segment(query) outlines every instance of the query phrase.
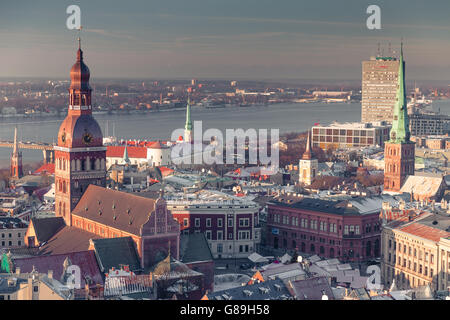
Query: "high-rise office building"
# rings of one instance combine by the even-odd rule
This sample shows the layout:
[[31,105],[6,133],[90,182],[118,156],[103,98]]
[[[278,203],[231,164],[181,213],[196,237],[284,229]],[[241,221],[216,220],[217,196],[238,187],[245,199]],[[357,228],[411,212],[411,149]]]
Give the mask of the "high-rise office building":
[[373,57],[368,61],[362,61],[362,104],[361,121],[365,122],[386,121],[391,122],[393,117],[393,109],[395,104],[397,84],[399,65],[399,60],[394,57]]

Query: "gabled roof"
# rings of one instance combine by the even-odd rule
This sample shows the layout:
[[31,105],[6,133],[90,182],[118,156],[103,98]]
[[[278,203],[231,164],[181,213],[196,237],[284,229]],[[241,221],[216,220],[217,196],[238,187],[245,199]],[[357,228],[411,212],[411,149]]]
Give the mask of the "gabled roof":
[[32,222],[34,231],[36,235],[37,241],[40,243],[47,241],[60,230],[65,226],[65,220],[61,217],[49,217],[47,218],[32,218],[31,221]]
[[94,283],[103,284],[103,281],[99,267],[93,251],[83,251],[79,252],[51,255],[43,255],[35,257],[27,258],[13,259],[15,267],[20,267],[21,273],[27,273],[32,271],[33,267],[40,273],[46,273],[51,269],[53,272],[53,277],[58,280],[62,278],[64,267],[63,269],[63,264],[66,258],[70,259],[71,264],[79,267],[81,272],[81,286],[84,287],[85,283],[85,277],[88,276]]
[[182,234],[180,238],[180,261],[184,263],[204,262],[209,261],[213,261],[213,257],[207,241],[205,235],[202,233],[191,233],[186,235]]
[[103,273],[108,272],[112,268],[120,269],[121,265],[128,265],[131,272],[141,269],[138,255],[136,251],[135,244],[131,237],[120,237],[118,238],[112,238],[92,239],[91,242],[93,243],[94,249],[100,268]]
[[[127,146],[128,157],[131,158],[141,158],[146,159],[147,157],[147,148],[145,147]],[[123,158],[125,149],[125,146],[107,146],[107,150],[106,155],[108,157],[112,157]]]
[[99,223],[104,225],[113,227],[132,234],[140,236],[140,228],[148,221],[150,214],[154,211],[156,201],[153,199],[141,197],[133,194],[114,190],[101,187],[90,184],[74,209],[72,215],[82,217]]

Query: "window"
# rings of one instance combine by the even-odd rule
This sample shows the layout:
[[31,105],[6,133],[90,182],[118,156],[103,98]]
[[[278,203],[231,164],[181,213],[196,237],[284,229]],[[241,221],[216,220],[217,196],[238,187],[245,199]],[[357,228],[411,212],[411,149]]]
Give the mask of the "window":
[[206,231],[206,238],[207,240],[211,240],[211,231],[207,230],[209,231]]
[[223,231],[217,231],[217,240],[223,240]]
[[228,227],[233,227],[233,219],[228,219]]
[[207,218],[206,221],[206,225],[207,227],[211,227],[211,218]]
[[221,218],[217,219],[217,225],[218,227],[222,227],[223,221],[223,220],[224,219]]
[[360,233],[360,229],[358,225],[356,226],[355,227],[355,234],[359,235]]
[[188,225],[188,218],[184,218],[183,221],[183,226],[187,227]]
[[[249,219],[247,218],[243,218],[239,219],[239,226],[244,227],[250,226],[249,225]],[[283,216],[283,220],[287,219],[286,220],[286,221],[287,222],[283,221],[286,225],[287,224],[288,218],[287,216]]]
[[347,235],[349,234],[349,227],[350,226],[346,225],[344,227],[344,234]]
[[195,227],[200,227],[200,218],[195,218]]

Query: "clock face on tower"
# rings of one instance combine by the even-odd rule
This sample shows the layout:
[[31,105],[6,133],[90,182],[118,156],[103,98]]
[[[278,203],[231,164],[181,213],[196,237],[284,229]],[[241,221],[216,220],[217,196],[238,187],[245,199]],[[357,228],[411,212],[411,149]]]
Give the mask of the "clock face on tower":
[[90,133],[86,132],[85,132],[82,139],[83,139],[83,142],[87,145],[91,143],[93,138],[92,139],[92,135]]

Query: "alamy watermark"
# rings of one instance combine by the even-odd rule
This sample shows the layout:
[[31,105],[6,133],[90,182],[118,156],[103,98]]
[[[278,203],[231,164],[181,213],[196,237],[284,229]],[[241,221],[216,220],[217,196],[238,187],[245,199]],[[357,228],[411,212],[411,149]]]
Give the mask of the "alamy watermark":
[[[194,121],[192,141],[185,141],[181,143],[177,143],[171,150],[171,159],[174,164],[197,164],[201,165],[224,164],[242,164],[259,165],[267,168],[267,172],[261,174],[269,174],[278,170],[279,166],[279,129],[270,129],[270,136],[268,129],[255,129],[251,128],[244,131],[242,128],[234,129],[225,129],[225,137],[220,129],[214,128],[210,128],[203,132],[202,121]],[[172,132],[171,140],[176,141],[179,136],[186,135],[184,129],[177,129]]]

